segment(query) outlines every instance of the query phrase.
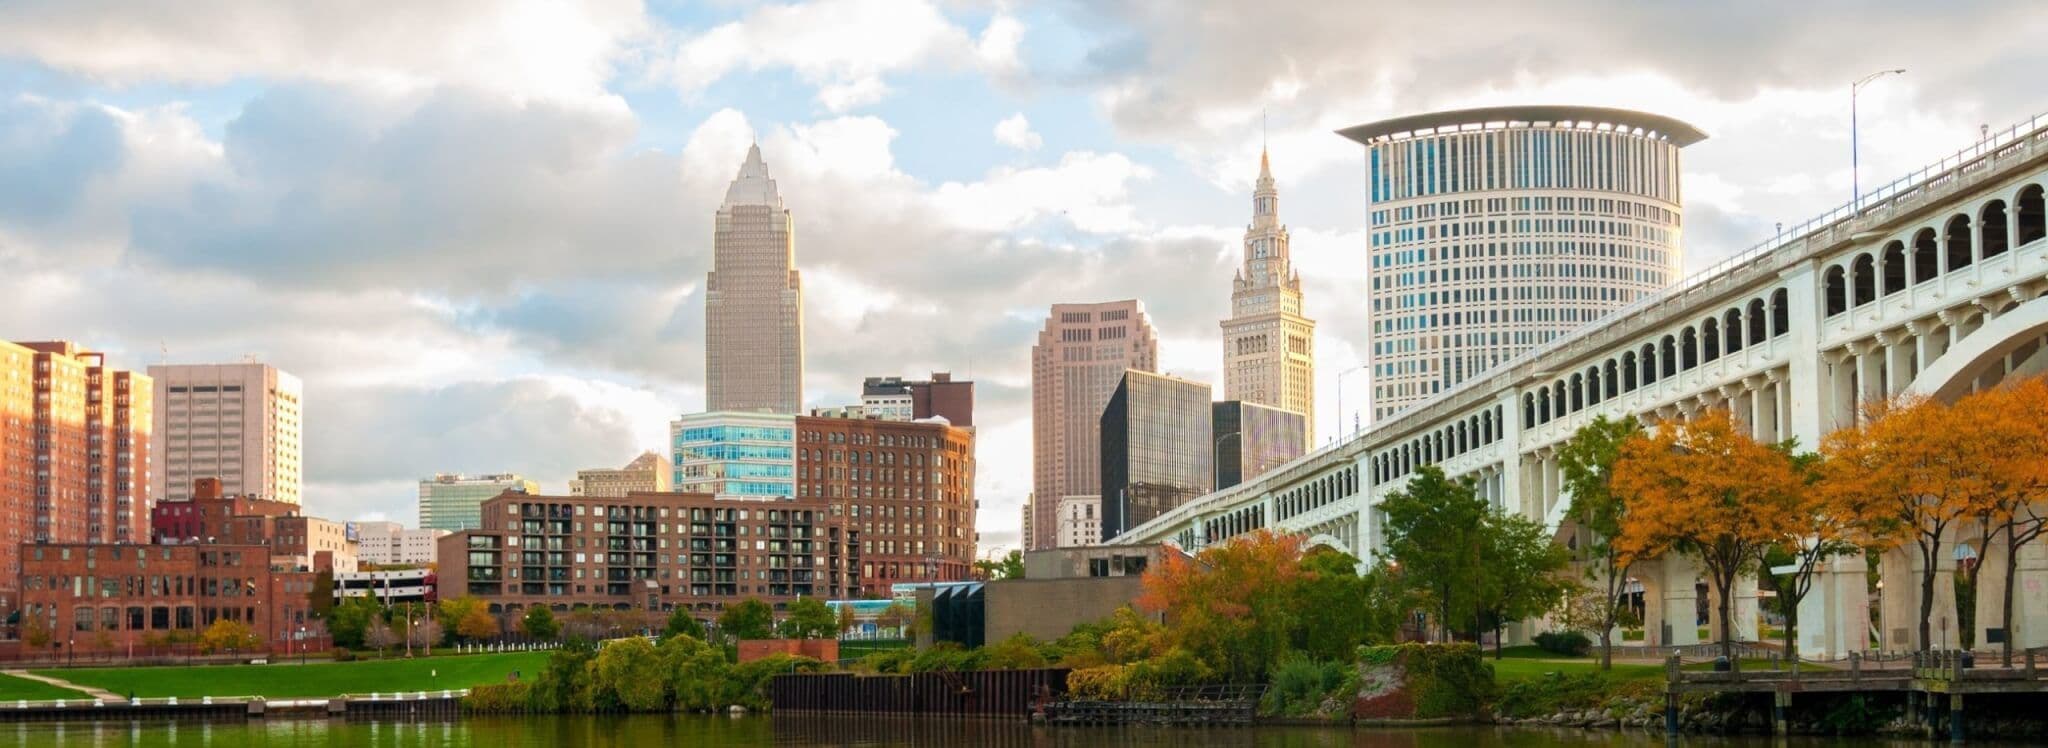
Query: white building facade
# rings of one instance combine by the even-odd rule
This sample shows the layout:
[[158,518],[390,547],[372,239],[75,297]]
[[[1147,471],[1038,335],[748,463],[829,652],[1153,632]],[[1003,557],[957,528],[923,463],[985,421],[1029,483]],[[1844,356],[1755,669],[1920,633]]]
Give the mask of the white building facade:
[[357,554],[361,561],[382,565],[421,565],[434,563],[436,558],[436,541],[449,531],[433,529],[409,529],[396,522],[371,521],[352,523],[352,531],[357,541]]
[[226,495],[250,495],[296,504],[301,503],[302,471],[302,385],[298,377],[261,363],[150,366],[148,372],[154,383],[155,457],[160,466],[151,473],[152,493],[158,500],[181,501],[190,500],[195,478],[220,478]]
[[1058,507],[1057,547],[1074,547],[1100,544],[1102,538],[1101,519],[1102,504],[1100,496],[1077,495],[1061,497]]
[[1366,146],[1368,159],[1371,400],[1367,418],[1375,423],[1675,282],[1681,269],[1680,149],[1706,136],[1676,119],[1626,110],[1567,106],[1523,106],[1454,111],[1405,117],[1348,128],[1340,133]]

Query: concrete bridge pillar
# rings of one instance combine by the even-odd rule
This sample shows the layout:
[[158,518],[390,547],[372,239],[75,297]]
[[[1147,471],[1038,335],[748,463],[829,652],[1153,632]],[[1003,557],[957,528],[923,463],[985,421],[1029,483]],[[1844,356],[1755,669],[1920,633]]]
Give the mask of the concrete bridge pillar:
[[[1758,580],[1755,575],[1739,575],[1731,590],[1733,601],[1730,612],[1730,621],[1734,630],[1732,640],[1739,642],[1754,642],[1759,640],[1759,627]],[[1722,625],[1719,614],[1719,592],[1710,584],[1708,588],[1709,602],[1707,610],[1709,641],[1719,641],[1722,637]]]
[[1798,641],[1801,657],[1814,659],[1842,659],[1868,649],[1870,600],[1868,593],[1867,564],[1861,554],[1834,557],[1816,568],[1811,588],[1798,607],[1799,619]]
[[1645,614],[1644,618],[1645,644],[1655,646],[1683,646],[1700,643],[1697,628],[1697,590],[1698,572],[1694,560],[1674,552],[1657,560],[1640,564],[1634,576],[1644,585]]
[[[1921,554],[1916,544],[1909,542],[1883,554],[1878,562],[1882,589],[1880,608],[1880,630],[1881,648],[1888,650],[1916,650],[1924,647],[1917,637],[1921,596]],[[1935,648],[1953,648],[1959,643],[1953,581],[1955,563],[1952,542],[1943,542],[1936,557],[1937,575],[1934,586],[1934,602],[1929,621],[1930,642],[1924,644]]]

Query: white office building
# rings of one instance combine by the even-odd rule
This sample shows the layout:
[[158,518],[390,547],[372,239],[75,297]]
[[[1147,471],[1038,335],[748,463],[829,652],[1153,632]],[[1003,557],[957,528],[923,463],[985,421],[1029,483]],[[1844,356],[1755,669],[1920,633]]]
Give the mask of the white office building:
[[302,384],[297,377],[262,363],[149,366],[148,373],[154,382],[155,456],[158,466],[151,474],[151,495],[162,501],[191,500],[195,478],[220,478],[225,495],[249,495],[296,504],[301,503],[302,470],[301,417]]
[[352,531],[357,540],[357,553],[360,560],[381,565],[420,564],[434,564],[436,557],[436,541],[449,531],[434,529],[409,529],[396,522],[371,521],[352,523]]
[[1514,106],[1432,113],[1361,125],[1340,133],[1366,146],[1369,197],[1370,409],[1352,408],[1378,421],[1675,282],[1681,273],[1680,149],[1706,137],[1697,128],[1668,117],[1618,109],[1570,106]]

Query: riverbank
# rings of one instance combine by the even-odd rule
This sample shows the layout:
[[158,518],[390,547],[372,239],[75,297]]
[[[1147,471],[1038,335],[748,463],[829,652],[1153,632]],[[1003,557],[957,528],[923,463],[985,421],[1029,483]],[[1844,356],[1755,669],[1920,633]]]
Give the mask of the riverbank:
[[[514,673],[531,679],[547,665],[547,651],[476,654],[450,654],[416,658],[346,662],[279,662],[261,665],[204,665],[179,667],[76,668],[35,670],[28,672],[125,697],[158,698],[248,697],[293,698],[320,698],[352,694],[457,690],[507,682]],[[89,698],[88,694],[68,692],[37,696],[23,695],[17,699]],[[0,688],[33,688],[0,680]]]

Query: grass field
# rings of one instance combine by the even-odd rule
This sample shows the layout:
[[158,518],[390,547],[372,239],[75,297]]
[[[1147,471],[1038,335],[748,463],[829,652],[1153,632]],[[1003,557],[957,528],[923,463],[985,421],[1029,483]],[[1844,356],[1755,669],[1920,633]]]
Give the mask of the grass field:
[[190,666],[186,667],[94,668],[31,671],[84,685],[141,697],[259,696],[274,697],[313,697],[380,692],[456,689],[483,684],[504,682],[508,673],[517,669],[527,681],[539,675],[549,655],[545,652],[509,653],[434,657],[414,659],[368,660],[344,663]]
[[[1504,682],[1512,680],[1536,678],[1550,672],[1568,673],[1597,672],[1599,665],[1597,655],[1575,658],[1562,656],[1530,646],[1507,647],[1503,652],[1504,659],[1493,660],[1491,650],[1487,652],[1486,661],[1494,667],[1497,680]],[[1637,661],[1616,661],[1608,674],[1615,681],[1648,680],[1660,680],[1664,678],[1664,665]],[[1766,670],[1770,668],[1769,660],[1745,659],[1740,666],[1745,670]],[[1688,671],[1704,671],[1713,668],[1712,662],[1694,662],[1681,666]],[[1811,663],[1801,663],[1802,670],[1807,672],[1824,671],[1829,668]]]
[[0,702],[20,700],[46,700],[86,698],[85,694],[79,692],[9,675],[0,674]]

